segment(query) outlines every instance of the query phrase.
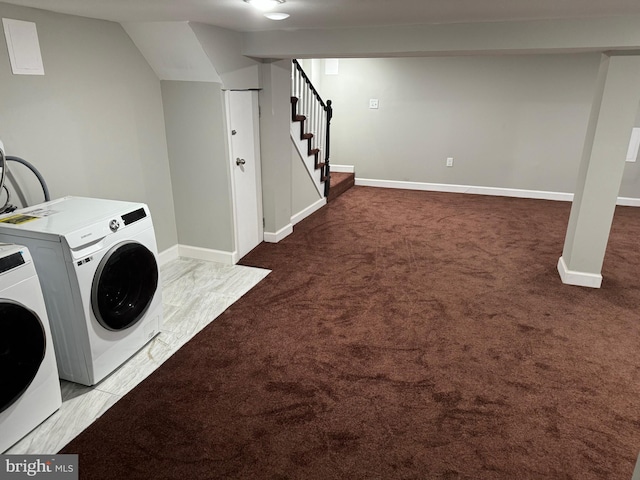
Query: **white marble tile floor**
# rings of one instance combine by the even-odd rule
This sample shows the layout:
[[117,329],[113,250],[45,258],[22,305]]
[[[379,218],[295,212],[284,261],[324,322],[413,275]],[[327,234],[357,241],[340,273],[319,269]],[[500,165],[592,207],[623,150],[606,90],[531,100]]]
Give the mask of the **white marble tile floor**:
[[92,387],[61,380],[63,402],[61,408],[38,427],[4,453],[9,454],[52,454],[56,453],[156,369],[175,352],[237,300],[269,274],[270,270],[237,265],[231,266],[193,259],[179,258],[160,268],[164,317],[160,333],[128,361],[100,383]]

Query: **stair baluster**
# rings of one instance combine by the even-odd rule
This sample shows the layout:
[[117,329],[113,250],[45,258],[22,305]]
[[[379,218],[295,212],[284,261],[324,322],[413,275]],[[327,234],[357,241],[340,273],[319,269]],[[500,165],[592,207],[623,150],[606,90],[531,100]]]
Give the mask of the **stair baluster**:
[[307,140],[308,155],[314,155],[314,167],[321,170],[321,180],[324,184],[324,195],[328,198],[330,187],[330,170],[329,166],[330,156],[330,126],[333,110],[331,100],[324,102],[297,60],[293,60],[291,91],[292,113],[292,121],[300,121],[300,140]]

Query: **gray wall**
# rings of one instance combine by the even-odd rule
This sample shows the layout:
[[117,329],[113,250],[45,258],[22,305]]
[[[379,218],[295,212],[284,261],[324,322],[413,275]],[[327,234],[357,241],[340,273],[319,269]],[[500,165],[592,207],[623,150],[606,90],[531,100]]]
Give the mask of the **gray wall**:
[[36,22],[46,76],[12,75],[3,33],[0,42],[0,137],[4,142],[8,154],[22,157],[36,165],[46,179],[53,198],[69,195],[76,195],[145,202],[151,208],[160,251],[177,244],[177,237],[159,80],[121,26],[116,23],[58,14],[0,3],[0,17]]
[[[600,58],[598,54],[532,55],[367,59],[340,59],[338,75],[313,74],[320,79],[319,89],[323,97],[333,100],[334,116],[332,123],[332,163],[354,165],[359,178],[468,185],[564,192],[573,192],[585,137]],[[621,195],[640,197],[637,164],[628,164]],[[379,110],[368,109],[370,98],[379,98]],[[447,157],[454,157],[454,166],[448,169],[444,163]]]
[[184,245],[230,252],[234,251],[233,224],[231,204],[230,177],[228,161],[223,94],[219,83],[171,81],[161,81],[172,182],[178,230],[179,244]]

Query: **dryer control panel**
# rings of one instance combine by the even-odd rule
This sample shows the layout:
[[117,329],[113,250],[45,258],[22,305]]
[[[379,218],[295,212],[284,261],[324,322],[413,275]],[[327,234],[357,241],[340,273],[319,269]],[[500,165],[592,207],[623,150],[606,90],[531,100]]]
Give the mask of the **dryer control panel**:
[[26,263],[24,258],[21,252],[17,252],[0,258],[0,274],[4,273]]
[[122,215],[122,219],[125,225],[128,225],[135,222],[145,218],[147,214],[144,208],[139,208],[129,213]]

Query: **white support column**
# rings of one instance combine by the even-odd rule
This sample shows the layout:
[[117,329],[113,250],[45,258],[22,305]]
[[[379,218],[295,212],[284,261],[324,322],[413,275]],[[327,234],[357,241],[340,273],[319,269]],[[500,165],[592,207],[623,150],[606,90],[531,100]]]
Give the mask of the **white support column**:
[[290,137],[291,109],[291,60],[274,60],[262,64],[262,74],[263,88],[260,92],[260,119],[264,229],[264,241],[277,242],[291,233],[292,200],[291,147]]
[[563,252],[558,263],[558,269],[563,283],[596,288],[600,287],[602,279],[601,271],[623,173],[630,135],[640,106],[640,55],[625,55],[615,56],[603,55],[580,167]]

